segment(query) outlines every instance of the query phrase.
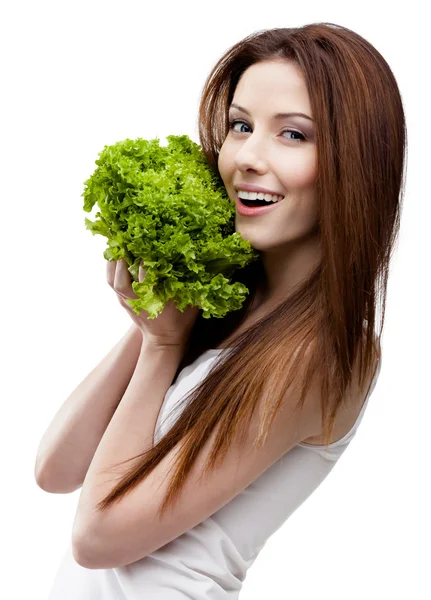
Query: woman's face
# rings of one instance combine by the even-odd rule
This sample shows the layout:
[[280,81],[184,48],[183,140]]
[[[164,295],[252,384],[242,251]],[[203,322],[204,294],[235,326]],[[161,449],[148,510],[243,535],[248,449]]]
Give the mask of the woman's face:
[[[230,199],[236,203],[237,191],[244,184],[260,186],[285,197],[273,209],[260,215],[246,216],[239,214],[237,209],[235,222],[236,230],[258,250],[275,250],[299,241],[315,230],[318,218],[314,187],[316,175],[316,151],[313,122],[309,119],[299,116],[274,116],[278,113],[300,112],[313,118],[308,95],[303,77],[296,65],[285,60],[278,59],[254,64],[245,71],[237,85],[229,112],[230,129],[219,153],[218,168]],[[240,106],[244,111],[232,105]]]

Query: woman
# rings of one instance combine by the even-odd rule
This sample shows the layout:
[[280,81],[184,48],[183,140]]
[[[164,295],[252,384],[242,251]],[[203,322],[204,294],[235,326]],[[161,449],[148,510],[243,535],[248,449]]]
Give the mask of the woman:
[[[237,598],[247,571],[268,539],[325,479],[355,435],[381,369],[380,336],[374,332],[378,281],[385,297],[391,251],[398,233],[406,135],[403,108],[395,78],[385,60],[366,40],[347,28],[321,22],[299,28],[266,30],[252,34],[228,50],[218,61],[204,85],[199,111],[199,132],[202,148],[236,206],[236,229],[259,251],[261,259],[235,275],[252,291],[242,309],[221,320],[204,320],[194,306],[182,313],[169,303],[155,321],[133,313],[125,299],[135,297],[125,262],[107,263],[108,281],[133,320],[131,329],[65,402],[41,442],[36,470],[38,483],[46,491],[67,493],[82,487],[74,523],[71,546],[62,561],[49,600],[61,599],[216,598]],[[255,204],[269,203],[261,213]],[[258,196],[259,187],[271,195]]]

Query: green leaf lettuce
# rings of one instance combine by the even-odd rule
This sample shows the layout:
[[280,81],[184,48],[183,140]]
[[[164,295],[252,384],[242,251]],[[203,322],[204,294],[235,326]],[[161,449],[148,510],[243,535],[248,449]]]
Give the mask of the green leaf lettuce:
[[[170,135],[166,146],[160,146],[159,139],[147,140],[140,138],[133,140],[128,139],[103,148],[95,162],[98,166],[89,179],[84,182],[84,211],[91,212],[96,204],[99,209],[93,222],[85,217],[85,227],[93,233],[106,236],[108,248],[103,252],[106,260],[126,259],[132,278],[132,287],[138,299],[128,301],[135,312],[147,311],[151,319],[156,318],[171,298],[182,313],[189,305],[201,308],[203,318],[224,317],[228,312],[240,309],[249,291],[245,285],[239,282],[230,283],[230,278],[235,271],[258,259],[259,255],[235,229],[235,205],[229,198],[222,182],[212,171],[201,148],[186,135],[176,136]],[[138,270],[142,260],[146,271],[145,281],[138,282]]]

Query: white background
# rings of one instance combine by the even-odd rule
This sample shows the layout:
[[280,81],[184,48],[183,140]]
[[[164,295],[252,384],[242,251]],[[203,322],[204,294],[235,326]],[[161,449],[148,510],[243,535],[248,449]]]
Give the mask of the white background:
[[216,61],[230,46],[256,30],[325,21],[349,27],[370,41],[386,58],[398,81],[406,112],[409,139],[408,178],[401,232],[391,267],[384,334],[382,372],[357,436],[326,481],[268,542],[247,575],[241,599],[358,599],[431,598],[431,585],[428,577],[431,497],[427,490],[430,471],[429,310],[430,208],[429,29],[420,2],[409,2],[406,7],[362,1],[360,5],[330,1],[301,3],[253,2],[176,2],[112,1],[58,2],[43,0],[3,4],[0,15],[1,80],[2,286],[1,302],[2,386],[2,585],[10,588],[4,598],[45,600],[68,542],[80,490],[68,495],[47,494],[35,484],[33,469],[39,442],[58,408],[77,385],[127,330],[131,322],[105,281],[104,239],[84,229],[83,182],[94,172],[97,155],[104,147],[122,139],[187,134],[197,143],[197,108],[204,81]]

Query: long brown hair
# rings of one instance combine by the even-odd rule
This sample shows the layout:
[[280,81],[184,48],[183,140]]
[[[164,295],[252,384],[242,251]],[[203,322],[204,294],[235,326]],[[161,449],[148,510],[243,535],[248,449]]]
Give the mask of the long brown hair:
[[[271,373],[272,401],[266,408],[256,447],[264,443],[276,412],[291,385],[300,382],[302,395],[297,406],[302,408],[308,388],[317,373],[321,382],[322,433],[325,445],[330,442],[336,414],[345,401],[345,394],[352,381],[353,367],[359,357],[359,387],[363,386],[374,369],[384,321],[389,263],[399,230],[401,205],[404,193],[404,173],[407,136],[402,101],[395,77],[386,61],[372,45],[352,30],[330,23],[316,23],[297,28],[277,28],[253,33],[227,50],[213,68],[204,85],[199,108],[199,135],[202,148],[214,173],[220,177],[217,164],[218,154],[228,132],[228,108],[240,77],[248,67],[261,61],[277,59],[292,61],[300,68],[305,79],[314,116],[317,153],[316,194],[319,210],[321,261],[273,311],[233,340],[224,354],[225,360],[216,360],[209,373],[176,408],[180,414],[169,431],[149,450],[128,460],[137,460],[114,488],[97,506],[101,512],[139,484],[181,440],[182,444],[168,492],[159,511],[160,517],[179,494],[201,448],[217,424],[219,431],[203,474],[209,473],[225,456],[237,427],[246,427]],[[184,356],[175,377],[206,350],[217,346],[243,321],[264,275],[262,264],[259,259],[235,273],[232,279],[246,284],[251,292],[241,310],[229,313],[224,319],[197,319]],[[378,290],[382,298],[381,328],[376,336],[375,326]]]

